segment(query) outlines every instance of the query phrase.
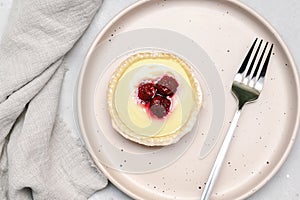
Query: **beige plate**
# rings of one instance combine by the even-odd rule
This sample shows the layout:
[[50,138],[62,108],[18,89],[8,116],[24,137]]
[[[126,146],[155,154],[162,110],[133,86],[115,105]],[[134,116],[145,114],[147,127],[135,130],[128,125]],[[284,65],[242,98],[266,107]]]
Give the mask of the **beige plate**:
[[[231,94],[230,89],[233,77],[241,63],[250,45],[255,37],[259,37],[274,43],[275,47],[268,72],[264,90],[258,101],[245,107],[218,181],[215,187],[212,198],[225,200],[242,199],[252,194],[264,185],[278,170],[285,160],[295,140],[299,121],[299,82],[295,65],[288,50],[276,31],[263,19],[254,12],[237,1],[213,0],[170,0],[164,1],[152,0],[138,2],[122,12],[111,21],[100,33],[90,49],[79,78],[77,99],[78,117],[79,126],[87,147],[97,165],[116,186],[135,199],[179,199],[184,200],[199,199],[214,160],[236,108],[236,102]],[[118,49],[110,49],[106,44],[125,33],[146,28],[168,30],[186,37],[206,53],[199,51],[203,58],[212,60],[206,66],[213,66],[217,75],[213,77],[207,76],[198,66],[194,66],[204,89],[204,104],[200,114],[199,125],[190,136],[184,139],[182,143],[173,145],[169,150],[170,155],[180,147],[183,151],[177,157],[161,166],[143,171],[137,160],[130,170],[122,170],[128,163],[126,155],[133,154],[133,159],[150,152],[159,156],[158,149],[141,148],[137,145],[126,141],[112,130],[107,110],[103,101],[106,97],[106,84],[120,59],[128,52],[119,52],[118,57],[112,59],[110,64],[105,66],[99,65],[107,57],[105,53],[98,54],[100,48],[106,47],[103,52],[114,52]],[[210,137],[204,126],[208,123],[213,123],[212,113],[218,113],[218,106],[224,108],[221,127],[213,139],[216,145],[211,144],[212,150],[205,156],[200,156],[200,152],[206,139]],[[128,154],[124,155],[102,146],[103,137],[114,147],[122,152],[128,147]],[[215,94],[209,92],[216,90],[210,83],[212,78],[222,83],[222,92]],[[113,154],[119,156],[120,163],[110,163]],[[185,140],[188,144],[185,149],[180,146]],[[124,48],[120,42],[120,49]],[[136,174],[133,168],[137,167]],[[140,46],[143,48],[152,46]],[[136,40],[132,39],[133,45]],[[186,59],[193,64],[192,60]],[[214,105],[213,101],[219,102]]]

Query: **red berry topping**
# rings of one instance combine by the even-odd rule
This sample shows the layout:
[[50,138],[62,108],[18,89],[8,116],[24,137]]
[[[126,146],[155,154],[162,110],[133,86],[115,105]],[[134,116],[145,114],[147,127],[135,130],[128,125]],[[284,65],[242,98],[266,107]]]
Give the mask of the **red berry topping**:
[[156,117],[161,118],[162,118],[168,114],[170,108],[171,102],[170,100],[165,97],[160,96],[156,96],[151,100],[150,105],[150,109],[153,115],[154,114]]
[[176,92],[179,85],[178,83],[173,77],[165,75],[156,83],[156,86],[158,93],[164,96],[171,96]]
[[138,95],[139,99],[145,102],[147,102],[151,100],[155,95],[156,93],[156,89],[153,83],[141,83],[138,88]]

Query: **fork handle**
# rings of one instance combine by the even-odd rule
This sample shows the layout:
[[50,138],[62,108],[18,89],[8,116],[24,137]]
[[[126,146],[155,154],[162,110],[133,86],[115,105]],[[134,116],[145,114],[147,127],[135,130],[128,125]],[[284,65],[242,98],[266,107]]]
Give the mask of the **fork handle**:
[[227,152],[234,133],[234,131],[236,127],[242,110],[240,109],[238,109],[235,114],[232,121],[228,131],[226,135],[222,145],[217,156],[214,164],[210,173],[209,177],[207,181],[203,192],[201,198],[201,200],[208,200],[211,194],[213,188],[218,176],[220,171],[225,157]]

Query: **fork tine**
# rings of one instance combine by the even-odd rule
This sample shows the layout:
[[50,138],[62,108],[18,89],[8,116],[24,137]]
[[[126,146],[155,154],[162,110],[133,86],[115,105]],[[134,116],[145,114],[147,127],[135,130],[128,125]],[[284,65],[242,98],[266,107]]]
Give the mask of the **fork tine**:
[[247,66],[248,62],[250,58],[256,43],[258,39],[259,38],[256,38],[247,54],[239,70],[238,69],[238,73],[242,74],[245,70]]
[[265,77],[265,76],[267,69],[270,58],[272,52],[273,46],[273,44],[272,44],[267,56],[266,60],[265,61],[262,69],[258,80]]
[[256,59],[259,51],[261,47],[261,45],[263,41],[264,40],[261,40],[257,49],[251,63],[249,68],[246,74],[246,77],[250,75],[251,73]]
[[253,74],[251,79],[257,78],[256,77],[258,72],[263,58],[267,47],[268,45],[268,41],[265,45],[265,46],[258,62],[255,70]]
[[[273,44],[272,44],[267,56],[263,65],[262,69],[258,78],[256,76],[255,78],[256,74],[259,72],[257,72],[253,78],[253,80],[257,78],[257,80],[254,86],[254,87],[257,91],[261,91],[263,87],[264,79],[267,69],[271,55],[273,47]],[[267,49],[268,42],[265,46],[264,51],[261,56],[262,58],[264,55],[266,47]],[[259,68],[259,64],[257,68],[258,69]],[[256,71],[259,71],[257,69]]]

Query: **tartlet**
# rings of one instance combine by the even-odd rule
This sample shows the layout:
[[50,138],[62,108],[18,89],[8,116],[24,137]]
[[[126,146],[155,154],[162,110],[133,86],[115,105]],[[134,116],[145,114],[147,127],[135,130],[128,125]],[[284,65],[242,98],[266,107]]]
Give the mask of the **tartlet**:
[[158,52],[140,52],[131,55],[124,60],[112,75],[108,88],[107,93],[108,110],[110,114],[113,128],[120,134],[126,138],[137,143],[149,146],[163,146],[175,143],[186,134],[191,131],[195,124],[202,104],[202,93],[201,88],[193,73],[192,69],[185,61],[174,54],[167,52],[160,51]]

